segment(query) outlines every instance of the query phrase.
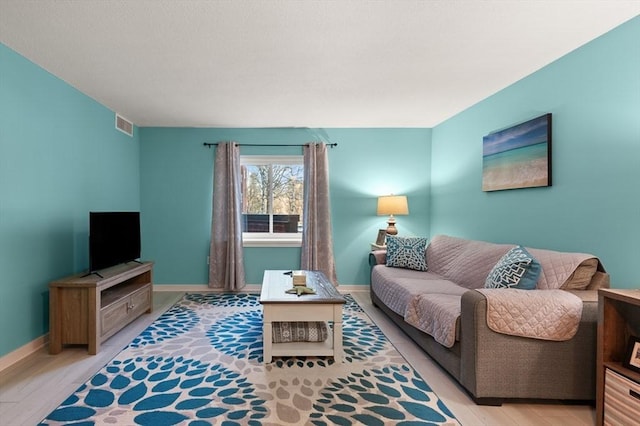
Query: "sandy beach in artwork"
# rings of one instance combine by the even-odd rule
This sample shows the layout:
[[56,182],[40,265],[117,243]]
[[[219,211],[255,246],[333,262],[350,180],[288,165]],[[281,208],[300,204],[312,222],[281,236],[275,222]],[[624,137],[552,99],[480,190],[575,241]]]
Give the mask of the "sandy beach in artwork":
[[491,133],[483,138],[483,174],[482,187],[483,191],[546,186],[551,184],[550,156],[551,142],[551,114],[544,115],[504,130]]
[[505,189],[544,186],[548,186],[548,165],[546,144],[537,144],[521,148],[488,156],[484,158],[483,169],[483,178],[482,189],[485,191],[491,191]]

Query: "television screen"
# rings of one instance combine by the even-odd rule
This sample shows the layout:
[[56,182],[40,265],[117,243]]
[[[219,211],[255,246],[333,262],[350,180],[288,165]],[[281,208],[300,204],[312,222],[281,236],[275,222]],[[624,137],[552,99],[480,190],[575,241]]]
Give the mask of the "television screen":
[[90,212],[89,235],[89,248],[90,270],[92,272],[122,263],[139,259],[141,254],[140,217],[139,212]]

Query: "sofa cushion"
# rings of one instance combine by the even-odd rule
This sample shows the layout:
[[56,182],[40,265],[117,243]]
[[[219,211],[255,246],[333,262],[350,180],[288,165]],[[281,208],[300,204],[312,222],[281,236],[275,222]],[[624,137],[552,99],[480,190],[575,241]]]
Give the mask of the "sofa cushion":
[[469,240],[443,235],[436,235],[431,240],[428,247],[426,256],[430,271],[440,275],[444,278],[468,289],[483,288],[488,274],[493,267],[508,250],[514,247],[514,245],[492,243],[480,241]]
[[540,274],[541,268],[540,264],[523,246],[517,246],[508,251],[497,263],[492,269],[488,275],[485,282],[485,288],[513,288],[527,290],[535,289]]
[[411,300],[404,316],[405,321],[409,324],[426,333],[433,337],[437,342],[450,349],[454,345],[456,340],[460,340],[460,329],[459,320],[461,312],[461,295],[424,293],[416,296]]
[[404,316],[409,303],[412,298],[417,295],[427,293],[448,294],[461,296],[467,289],[459,286],[452,282],[445,280],[436,274],[400,268],[393,268],[382,265],[378,265],[373,267],[371,279],[371,289],[385,305],[399,315]]
[[409,237],[387,236],[387,245],[386,266],[393,267],[406,268],[421,271],[427,271],[427,266],[425,255],[426,247],[427,243],[427,239],[422,237]]
[[[538,260],[542,267],[542,269],[537,287],[539,289],[560,289],[571,277],[574,272],[584,261],[596,257],[590,254],[571,252],[561,252],[544,249],[538,249],[527,247],[527,250]],[[598,270],[602,267],[599,263]],[[592,278],[593,281],[597,273]],[[590,283],[588,288],[592,288]],[[604,272],[604,268],[600,269]]]
[[610,278],[609,274],[603,271],[598,270],[594,275],[591,280],[590,284],[586,288],[585,290],[596,290],[602,288],[610,288]]
[[545,340],[564,341],[571,339],[576,333],[579,327],[582,316],[583,300],[570,292],[562,290],[541,290],[529,291],[521,289],[478,289],[487,299],[487,314],[486,319],[488,327],[498,333]]
[[583,261],[561,287],[561,289],[568,290],[583,290],[587,288],[591,282],[593,277],[597,270],[598,263],[598,259],[594,257]]

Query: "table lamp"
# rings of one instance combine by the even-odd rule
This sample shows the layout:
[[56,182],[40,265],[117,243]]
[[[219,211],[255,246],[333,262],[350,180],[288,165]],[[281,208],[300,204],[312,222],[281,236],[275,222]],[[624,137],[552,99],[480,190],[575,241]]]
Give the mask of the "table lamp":
[[398,232],[396,226],[395,227],[396,221],[394,215],[409,215],[407,197],[402,195],[388,195],[378,197],[377,210],[377,215],[389,215],[388,225],[386,233],[390,235],[396,235]]

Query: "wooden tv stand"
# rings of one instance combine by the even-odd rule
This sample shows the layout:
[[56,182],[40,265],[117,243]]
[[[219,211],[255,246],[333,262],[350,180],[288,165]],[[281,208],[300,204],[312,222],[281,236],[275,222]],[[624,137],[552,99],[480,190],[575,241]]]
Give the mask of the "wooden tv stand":
[[77,274],[54,281],[49,284],[50,319],[49,354],[58,354],[65,344],[88,344],[88,353],[94,355],[99,351],[101,343],[141,315],[152,311],[152,262],[137,263],[131,262],[99,270],[101,277],[96,274]]

